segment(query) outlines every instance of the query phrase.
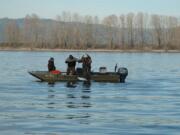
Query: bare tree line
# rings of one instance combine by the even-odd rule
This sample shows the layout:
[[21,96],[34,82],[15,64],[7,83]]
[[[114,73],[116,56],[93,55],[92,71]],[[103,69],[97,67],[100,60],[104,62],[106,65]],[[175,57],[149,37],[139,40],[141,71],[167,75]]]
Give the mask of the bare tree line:
[[105,17],[101,19],[97,16],[82,16],[76,13],[63,12],[62,14],[57,16],[55,20],[46,20],[39,18],[36,14],[28,15],[24,18],[23,24],[18,24],[17,20],[12,20],[7,23],[4,30],[5,36],[6,38],[5,43],[9,45],[14,47],[19,46],[35,48],[51,48],[74,49],[95,49],[99,48],[106,49],[164,49],[180,49],[180,18],[171,16],[153,15],[146,14],[141,12],[136,14],[132,13],[118,15],[110,15]]

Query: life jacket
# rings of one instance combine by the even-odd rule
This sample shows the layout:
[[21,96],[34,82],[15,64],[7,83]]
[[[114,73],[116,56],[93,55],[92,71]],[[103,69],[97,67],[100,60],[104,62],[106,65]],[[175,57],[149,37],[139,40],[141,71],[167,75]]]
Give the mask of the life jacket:
[[59,70],[54,70],[49,73],[56,74],[61,74],[61,71]]

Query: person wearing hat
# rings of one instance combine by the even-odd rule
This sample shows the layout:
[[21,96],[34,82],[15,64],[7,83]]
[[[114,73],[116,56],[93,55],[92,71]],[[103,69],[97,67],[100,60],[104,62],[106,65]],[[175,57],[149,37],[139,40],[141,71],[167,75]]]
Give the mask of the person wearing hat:
[[48,61],[48,71],[50,72],[56,70],[56,68],[54,64],[54,58],[52,56]]
[[67,75],[75,75],[76,74],[75,70],[76,62],[78,62],[78,59],[72,56],[73,55],[68,55],[70,56],[66,59],[65,63],[66,63],[68,67],[67,68]]

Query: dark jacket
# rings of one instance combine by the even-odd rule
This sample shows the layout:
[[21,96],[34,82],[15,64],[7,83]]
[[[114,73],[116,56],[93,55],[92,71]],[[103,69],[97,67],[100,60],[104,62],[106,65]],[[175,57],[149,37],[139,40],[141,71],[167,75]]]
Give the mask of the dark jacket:
[[66,63],[68,64],[68,67],[75,67],[76,65],[76,61],[77,63],[78,59],[74,57],[68,57],[65,62]]
[[48,70],[49,72],[55,70],[56,70],[56,68],[54,64],[54,61],[50,59],[48,62]]

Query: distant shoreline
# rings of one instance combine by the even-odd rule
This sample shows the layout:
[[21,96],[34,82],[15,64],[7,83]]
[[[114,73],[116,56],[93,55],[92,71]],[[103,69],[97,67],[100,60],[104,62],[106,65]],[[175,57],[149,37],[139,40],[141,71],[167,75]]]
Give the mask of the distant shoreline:
[[4,47],[0,47],[0,51],[14,51],[16,52],[21,51],[36,52],[113,52],[128,53],[180,53],[180,50],[162,50],[164,49],[157,50],[151,49],[141,50],[139,49],[140,50],[136,49],[123,49],[125,50],[120,49],[116,49],[112,50],[108,49],[85,49],[87,50],[81,49],[46,49],[42,48],[44,49],[36,48],[16,48]]

